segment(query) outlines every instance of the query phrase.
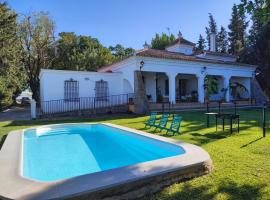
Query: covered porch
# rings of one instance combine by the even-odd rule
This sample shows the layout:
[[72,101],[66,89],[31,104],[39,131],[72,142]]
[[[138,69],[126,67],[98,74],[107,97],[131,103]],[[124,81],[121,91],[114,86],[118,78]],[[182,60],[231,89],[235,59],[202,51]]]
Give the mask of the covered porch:
[[142,72],[142,77],[148,101],[152,103],[173,102],[174,104],[181,103],[186,103],[190,102],[197,103],[199,102],[198,95],[198,77],[194,74],[181,74],[183,73],[176,74],[174,78],[164,72]]
[[150,72],[142,71],[142,78],[148,102],[157,104],[169,102],[176,105],[178,104],[187,105],[189,102],[189,105],[198,105],[203,103],[206,101],[222,101],[229,102],[233,100],[241,100],[246,101],[250,100],[251,96],[251,78],[247,77],[228,76],[222,75],[193,74],[181,73],[176,73],[172,74],[163,72]]

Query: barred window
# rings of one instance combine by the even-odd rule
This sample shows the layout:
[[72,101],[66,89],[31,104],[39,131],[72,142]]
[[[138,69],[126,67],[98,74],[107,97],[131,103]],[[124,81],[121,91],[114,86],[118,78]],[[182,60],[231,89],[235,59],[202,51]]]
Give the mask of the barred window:
[[100,81],[96,81],[95,86],[95,96],[97,100],[107,100],[108,98],[108,82],[101,79]]
[[71,79],[70,80],[66,80],[64,83],[64,99],[67,101],[77,101],[79,97],[79,82],[75,80]]

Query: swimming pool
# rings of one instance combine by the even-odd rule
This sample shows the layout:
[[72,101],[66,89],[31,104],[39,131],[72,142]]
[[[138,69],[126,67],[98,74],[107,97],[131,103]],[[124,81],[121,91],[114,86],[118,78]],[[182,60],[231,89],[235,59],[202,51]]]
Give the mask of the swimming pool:
[[9,133],[0,152],[0,199],[69,199],[93,199],[97,200],[106,199],[130,199],[139,198],[147,194],[156,192],[162,188],[171,184],[206,174],[212,171],[213,167],[211,158],[207,152],[198,146],[168,138],[121,126],[107,123],[93,124],[86,124],[78,123],[76,124],[63,124],[43,126],[20,130],[13,131]]
[[59,125],[49,126],[26,130],[23,139],[23,176],[40,181],[55,181],[81,175],[98,172],[102,171],[149,161],[180,155],[185,153],[184,149],[178,146],[146,137],[123,130],[101,124],[81,124],[77,125],[71,124]]

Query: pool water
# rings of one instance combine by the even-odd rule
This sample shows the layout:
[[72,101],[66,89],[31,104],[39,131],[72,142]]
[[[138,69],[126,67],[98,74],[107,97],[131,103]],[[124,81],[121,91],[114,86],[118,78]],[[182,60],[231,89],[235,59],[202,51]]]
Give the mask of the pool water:
[[23,176],[33,179],[46,182],[59,180],[77,176],[116,168],[154,160],[183,154],[186,152],[181,147],[143,136],[116,128],[101,124],[66,124],[64,125],[58,125],[46,126],[34,129],[25,130],[23,140],[23,149],[22,170]]

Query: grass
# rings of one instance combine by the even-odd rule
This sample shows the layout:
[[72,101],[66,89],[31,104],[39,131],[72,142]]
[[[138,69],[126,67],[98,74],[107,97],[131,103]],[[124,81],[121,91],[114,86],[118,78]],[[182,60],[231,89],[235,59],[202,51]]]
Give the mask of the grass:
[[[198,145],[205,149],[210,155],[214,164],[214,171],[208,175],[196,178],[186,182],[173,185],[164,189],[157,194],[146,196],[145,200],[154,200],[158,199],[169,200],[205,199],[230,200],[270,199],[270,134],[266,138],[262,138],[262,131],[260,127],[261,115],[261,110],[242,110],[238,112],[241,116],[240,133],[233,132],[232,136],[227,128],[223,133],[220,126],[217,133],[213,124],[210,128],[205,128],[205,117],[203,112],[182,112],[183,122],[181,130],[182,134],[172,137],[178,140],[181,140]],[[6,134],[12,130],[20,129],[36,125],[41,125],[45,124],[69,122],[96,122],[100,121],[113,123],[153,133],[153,129],[144,129],[143,122],[148,118],[144,116],[120,116],[116,118],[111,117],[96,119],[77,119],[55,120],[19,121],[12,121],[0,122],[0,136]],[[268,117],[270,119],[270,111]],[[163,132],[158,134],[164,134]]]

